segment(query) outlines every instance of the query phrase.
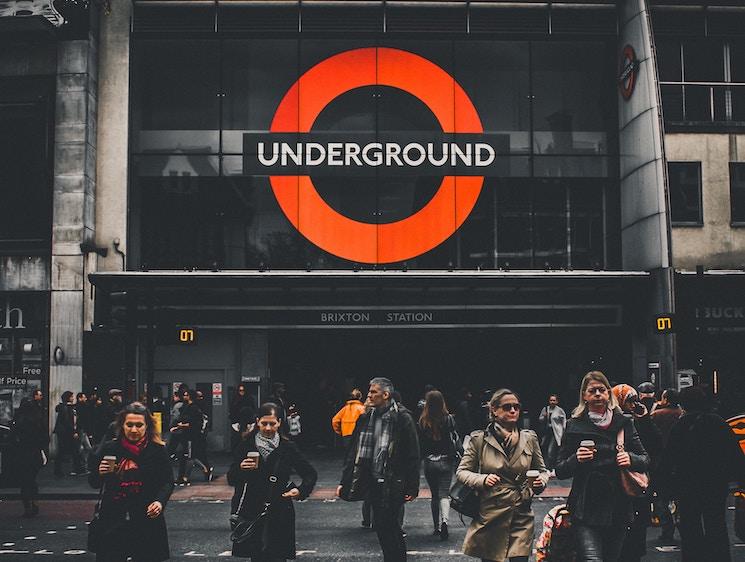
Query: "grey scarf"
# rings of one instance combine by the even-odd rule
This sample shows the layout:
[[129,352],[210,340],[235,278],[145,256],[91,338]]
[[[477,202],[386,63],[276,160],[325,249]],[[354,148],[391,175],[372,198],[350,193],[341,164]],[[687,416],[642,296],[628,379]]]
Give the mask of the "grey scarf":
[[265,438],[260,432],[256,432],[255,441],[258,451],[261,455],[265,461],[271,453],[278,447],[280,441],[280,437],[279,433],[275,433],[274,437],[270,439]]

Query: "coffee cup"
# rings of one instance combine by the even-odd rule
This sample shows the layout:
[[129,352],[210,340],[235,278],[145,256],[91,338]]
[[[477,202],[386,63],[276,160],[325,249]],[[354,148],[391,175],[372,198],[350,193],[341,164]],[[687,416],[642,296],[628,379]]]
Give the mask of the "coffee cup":
[[595,450],[595,442],[592,440],[582,440],[579,445],[581,447],[587,448],[588,449]]
[[527,470],[526,475],[527,481],[529,486],[532,487],[535,481],[540,475],[540,471],[536,470]]
[[106,455],[102,457],[102,462],[105,462],[107,466],[108,467],[112,470],[114,470],[116,465],[117,457],[112,455]]
[[257,451],[248,451],[246,454],[246,458],[250,458],[253,459],[258,460],[260,453]]

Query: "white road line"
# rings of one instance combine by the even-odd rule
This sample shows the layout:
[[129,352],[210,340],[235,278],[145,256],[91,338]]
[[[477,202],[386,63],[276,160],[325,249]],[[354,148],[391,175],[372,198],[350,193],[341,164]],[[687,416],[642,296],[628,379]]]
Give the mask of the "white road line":
[[669,546],[660,546],[656,547],[656,550],[660,552],[680,552],[680,546],[671,545]]
[[50,530],[46,532],[46,534],[51,535],[53,535],[57,533],[57,531],[55,530]]
[[228,551],[230,550],[226,551],[225,551],[219,554],[218,553],[218,557],[225,557],[232,556],[232,551]]
[[15,546],[15,543],[11,542],[6,542],[8,543],[3,543],[2,547],[10,547]]
[[65,528],[68,530],[76,530],[77,528],[78,527],[74,525],[70,525]]
[[432,551],[426,551],[410,550],[412,551],[407,551],[407,554],[414,555],[425,555],[434,554],[434,552]]
[[8,550],[2,549],[4,550],[0,550],[0,554],[27,554],[30,552],[27,550],[14,550],[10,549]]
[[184,554],[184,556],[197,557],[204,557],[205,555],[206,554],[198,553],[197,552],[193,550]]
[[49,551],[45,549],[41,549],[43,550],[36,551],[32,554],[37,555],[50,555],[55,554],[51,551]]
[[455,549],[450,549],[448,553],[448,554],[452,556],[454,555],[461,556],[465,556],[463,552],[454,550]]
[[296,555],[315,554],[318,552],[315,550],[301,550],[296,552]]
[[69,550],[62,553],[65,555],[79,555],[86,554],[87,551],[83,550]]
[[24,540],[35,540],[38,538],[35,536],[28,536],[24,537]]

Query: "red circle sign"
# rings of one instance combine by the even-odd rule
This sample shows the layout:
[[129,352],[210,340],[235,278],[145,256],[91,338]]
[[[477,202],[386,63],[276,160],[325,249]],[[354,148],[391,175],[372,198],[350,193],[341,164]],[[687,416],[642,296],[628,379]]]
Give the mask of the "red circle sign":
[[639,61],[637,60],[635,52],[632,46],[627,44],[622,51],[620,60],[619,79],[619,89],[624,100],[628,101],[633,93],[637,78]]
[[[364,263],[390,263],[414,258],[440,245],[461,226],[476,204],[483,184],[483,176],[445,176],[435,195],[421,210],[400,221],[384,224],[363,223],[340,214],[322,199],[309,176],[270,176],[271,186],[281,209],[296,229],[314,244],[330,253],[348,260]],[[440,67],[418,55],[397,49],[372,47],[352,50],[335,55],[321,62],[304,73],[283,97],[273,119],[270,131],[276,133],[309,132],[320,113],[334,99],[352,89],[372,85],[383,85],[398,88],[420,99],[434,113],[444,133],[484,133],[481,121],[472,102],[454,78]]]

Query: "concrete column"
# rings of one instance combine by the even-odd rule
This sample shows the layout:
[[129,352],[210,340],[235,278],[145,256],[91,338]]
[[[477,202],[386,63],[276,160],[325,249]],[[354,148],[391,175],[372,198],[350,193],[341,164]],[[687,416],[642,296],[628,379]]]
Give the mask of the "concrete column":
[[119,239],[119,249],[127,254],[128,161],[130,42],[130,20],[132,12],[132,0],[119,0],[111,3],[110,13],[101,16],[99,52],[100,68],[99,109],[96,218],[96,241],[99,246],[109,248],[109,256],[98,259],[98,270],[103,271],[123,271],[122,256],[114,252],[112,242]]
[[[85,328],[84,291],[87,261],[81,252],[80,245],[83,241],[92,240],[95,226],[95,191],[97,87],[97,41],[92,33],[88,39],[58,42],[57,56],[52,241],[50,335],[50,405],[55,406],[64,390],[79,391],[82,385],[82,335]],[[58,363],[54,358],[54,351],[58,346],[65,355]],[[50,425],[54,422],[54,407],[50,411]]]

